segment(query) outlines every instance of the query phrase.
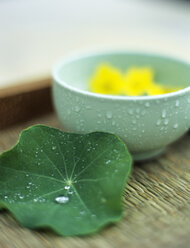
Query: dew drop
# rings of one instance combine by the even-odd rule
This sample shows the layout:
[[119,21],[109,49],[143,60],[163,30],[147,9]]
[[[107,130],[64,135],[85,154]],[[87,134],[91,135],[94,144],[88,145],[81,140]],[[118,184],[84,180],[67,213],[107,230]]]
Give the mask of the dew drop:
[[69,197],[65,196],[58,196],[60,197],[56,197],[55,200],[57,203],[62,204],[67,203],[69,201]]
[[163,110],[162,113],[162,118],[165,118],[166,116],[166,110]]
[[136,124],[137,121],[135,119],[131,121],[133,122],[131,123]]
[[138,107],[136,110],[137,115],[138,114],[140,113],[140,109]]
[[85,214],[85,211],[80,211],[80,214],[83,215]]
[[52,146],[52,150],[55,150],[56,148],[56,146]]
[[112,161],[110,160],[108,160],[104,163],[108,164]]
[[178,123],[174,124],[173,128],[175,129],[178,128],[178,124],[176,124]]
[[87,109],[91,109],[91,106],[87,105],[86,108]]
[[79,106],[75,106],[75,112],[79,112],[80,111],[80,107]]
[[159,119],[156,123],[157,127],[158,126],[161,124],[161,120]]
[[167,119],[165,119],[164,123],[166,126],[169,122],[169,120]]
[[109,120],[110,119],[112,118],[112,112],[111,111],[107,111],[106,116]]
[[67,184],[64,188],[67,190],[71,189],[70,188],[69,184],[68,186]]
[[180,103],[179,100],[176,100],[176,102],[175,106],[178,107]]
[[103,196],[101,199],[102,204],[103,203],[107,202],[106,201],[106,200]]
[[115,121],[112,121],[112,126],[115,126],[116,122],[115,124]]
[[146,107],[149,107],[150,105],[149,101],[148,103],[147,101],[145,104]]
[[128,112],[131,116],[133,114],[133,110],[131,109],[129,109]]
[[145,115],[146,111],[144,110],[142,110],[141,113],[141,115]]

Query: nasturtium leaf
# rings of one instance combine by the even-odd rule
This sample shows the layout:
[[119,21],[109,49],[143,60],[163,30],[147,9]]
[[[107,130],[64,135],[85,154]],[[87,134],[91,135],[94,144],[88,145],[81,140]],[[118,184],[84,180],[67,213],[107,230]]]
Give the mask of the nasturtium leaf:
[[68,133],[46,126],[38,125],[29,128],[23,131],[17,144],[11,150],[7,151],[0,155],[0,208],[8,209],[21,224],[29,228],[47,228],[53,230],[57,233],[65,236],[82,235],[94,232],[106,224],[116,222],[121,218],[122,212],[122,195],[126,182],[131,170],[131,157],[124,143],[116,135],[101,132],[97,132],[84,135]]

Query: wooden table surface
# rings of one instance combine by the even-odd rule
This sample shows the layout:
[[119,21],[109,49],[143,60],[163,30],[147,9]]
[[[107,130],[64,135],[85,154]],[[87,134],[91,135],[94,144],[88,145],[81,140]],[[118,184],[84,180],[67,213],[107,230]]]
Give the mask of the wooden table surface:
[[[159,248],[163,247],[172,248],[186,248],[190,247],[190,188],[190,135],[189,133],[176,143],[170,146],[165,154],[155,160],[134,165],[133,172],[123,198],[124,204],[124,217],[118,224],[107,227],[98,233],[92,236],[68,238],[61,237],[49,232],[41,232],[29,230],[20,226],[8,212],[4,211],[0,212],[0,248],[48,248],[50,247],[55,248],[121,248]],[[50,113],[32,120],[0,131],[0,152],[9,148],[17,141],[18,135],[22,129],[35,123],[39,123],[61,128],[59,121],[54,113]]]

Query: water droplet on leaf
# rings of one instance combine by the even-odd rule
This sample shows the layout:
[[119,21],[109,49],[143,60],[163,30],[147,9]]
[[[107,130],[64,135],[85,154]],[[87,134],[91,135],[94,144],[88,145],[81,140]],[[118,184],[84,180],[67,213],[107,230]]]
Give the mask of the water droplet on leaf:
[[110,160],[108,160],[104,163],[108,164],[112,161]]
[[67,184],[64,188],[67,190],[71,189],[70,188],[69,184],[68,186]]
[[55,200],[56,202],[60,204],[64,204],[68,202],[69,201],[69,197],[65,196],[58,196],[60,197],[56,197]]

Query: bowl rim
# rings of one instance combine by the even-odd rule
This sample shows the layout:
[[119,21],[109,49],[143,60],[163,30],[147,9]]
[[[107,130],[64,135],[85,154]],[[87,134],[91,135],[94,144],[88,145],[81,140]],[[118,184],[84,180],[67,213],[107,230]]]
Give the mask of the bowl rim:
[[157,100],[165,98],[168,98],[185,94],[186,92],[190,91],[190,86],[188,86],[184,88],[177,91],[165,94],[156,95],[150,96],[125,96],[115,95],[101,94],[88,91],[82,90],[76,87],[69,85],[66,81],[61,79],[58,75],[58,72],[66,65],[74,61],[87,58],[90,57],[113,54],[121,54],[142,55],[153,57],[158,57],[171,60],[175,60],[177,62],[181,63],[190,67],[190,62],[181,58],[179,58],[176,56],[170,56],[162,54],[160,54],[152,52],[132,51],[115,49],[113,50],[109,50],[105,51],[105,48],[103,51],[99,50],[100,51],[83,52],[75,53],[60,60],[54,65],[52,72],[52,76],[55,81],[62,86],[74,92],[82,95],[89,96],[96,98],[104,99],[121,100],[131,100],[135,101],[146,100]]

